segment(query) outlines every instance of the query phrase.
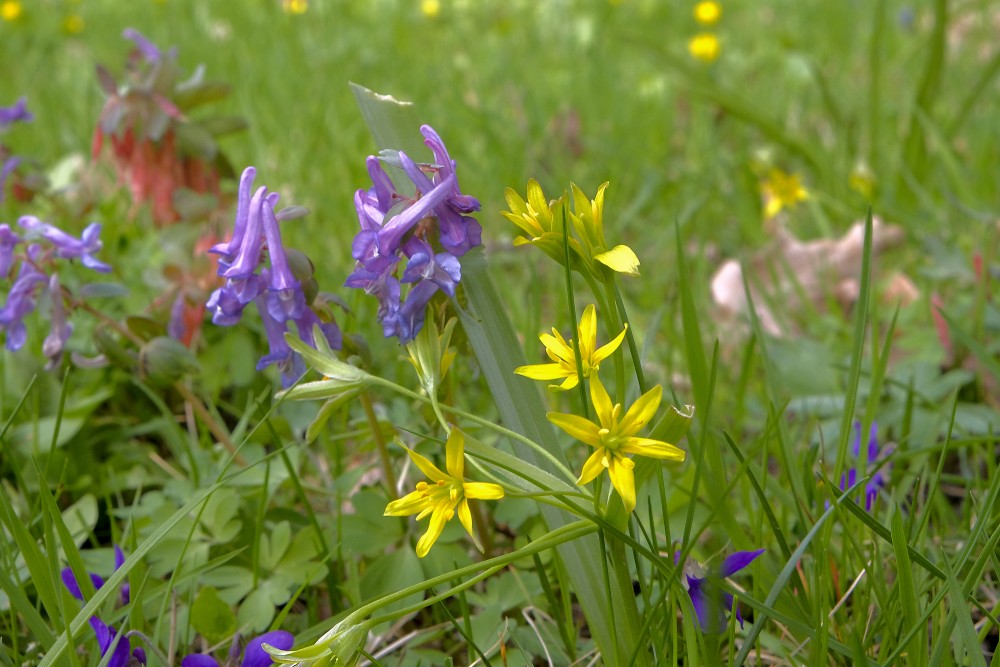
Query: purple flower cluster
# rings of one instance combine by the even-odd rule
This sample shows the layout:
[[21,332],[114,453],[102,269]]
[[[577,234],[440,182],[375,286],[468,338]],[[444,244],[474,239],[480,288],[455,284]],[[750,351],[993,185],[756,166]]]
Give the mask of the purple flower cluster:
[[[460,192],[454,163],[439,136],[430,126],[424,125],[420,130],[434,157],[434,164],[417,164],[401,150],[392,154],[387,161],[396,162],[415,187],[414,197],[401,196],[387,174],[379,158],[369,156],[366,163],[374,186],[356,191],[355,202],[361,229],[352,243],[352,255],[358,263],[344,285],[362,289],[379,300],[378,317],[386,337],[397,336],[402,344],[412,340],[423,326],[427,302],[439,289],[449,296],[454,296],[456,284],[461,280],[461,268],[458,258],[481,243],[481,225],[467,214],[480,210],[480,201]],[[401,300],[401,287],[403,283],[412,285],[405,298]],[[397,277],[400,262],[407,260],[401,277]]]
[[[878,466],[878,461],[880,457],[877,428],[877,424],[873,422],[869,435],[867,449],[867,460],[869,467],[877,466],[875,471],[866,482],[864,493],[866,511],[870,512],[880,489],[886,486],[888,475],[888,466]],[[850,468],[845,476],[841,476],[840,485],[841,492],[857,483],[857,466]],[[862,426],[860,422],[854,421],[855,438],[852,447],[852,454],[856,457],[860,457],[860,450],[862,437],[861,430]]]
[[[269,353],[260,359],[257,366],[258,370],[275,363],[281,370],[283,386],[288,387],[305,372],[304,362],[287,344],[283,335],[289,330],[289,323],[294,323],[299,337],[309,345],[315,347],[313,329],[318,325],[331,348],[340,349],[342,342],[341,332],[334,321],[323,322],[308,303],[299,278],[294,275],[279,230],[279,215],[273,210],[280,197],[261,186],[251,195],[256,169],[247,166],[240,180],[236,218],[232,237],[229,241],[215,245],[209,252],[220,255],[218,274],[226,279],[224,286],[214,291],[207,304],[215,324],[229,327],[239,322],[247,305],[254,302],[262,319],[269,346]],[[265,248],[269,266],[264,266]]]
[[101,226],[94,222],[86,228],[79,239],[33,216],[22,216],[17,223],[25,230],[23,239],[6,224],[0,224],[0,281],[7,279],[16,263],[20,264],[4,305],[0,310],[0,330],[6,330],[6,348],[13,351],[22,348],[27,339],[27,331],[23,319],[36,309],[38,296],[47,293],[51,304],[51,330],[43,345],[44,354],[50,359],[50,367],[57,365],[61,359],[63,349],[72,331],[72,327],[67,320],[63,294],[54,259],[79,259],[85,267],[103,273],[111,271],[110,266],[98,260],[93,256],[103,247],[99,237]]
[[[4,132],[12,125],[17,122],[28,122],[33,120],[33,116],[26,108],[26,98],[22,97],[13,105],[9,107],[0,107],[0,133]],[[9,150],[0,143],[0,203],[5,199],[5,184],[8,177],[21,162],[21,158],[10,154]]]

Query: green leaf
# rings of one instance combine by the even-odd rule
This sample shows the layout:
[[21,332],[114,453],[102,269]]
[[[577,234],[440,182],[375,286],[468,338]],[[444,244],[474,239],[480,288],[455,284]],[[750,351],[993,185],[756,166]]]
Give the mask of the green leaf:
[[237,622],[236,615],[230,606],[220,598],[217,590],[213,587],[204,587],[198,594],[190,608],[190,621],[194,629],[204,637],[211,644],[217,644],[234,635],[237,629]]

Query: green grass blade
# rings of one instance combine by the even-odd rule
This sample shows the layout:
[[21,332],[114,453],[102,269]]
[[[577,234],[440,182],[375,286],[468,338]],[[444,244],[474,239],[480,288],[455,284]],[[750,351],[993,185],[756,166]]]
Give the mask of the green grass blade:
[[891,529],[892,545],[896,559],[897,584],[904,625],[910,628],[918,627],[922,628],[909,643],[908,653],[911,665],[918,667],[927,664],[927,646],[926,623],[921,623],[920,605],[916,589],[913,571],[907,547],[908,541],[900,510],[898,505],[891,518]]

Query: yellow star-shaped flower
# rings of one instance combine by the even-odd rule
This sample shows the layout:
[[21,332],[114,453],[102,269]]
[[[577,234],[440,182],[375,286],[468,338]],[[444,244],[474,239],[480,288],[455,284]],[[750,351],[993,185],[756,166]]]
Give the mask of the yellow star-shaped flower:
[[807,200],[810,195],[797,175],[786,173],[779,169],[772,169],[767,180],[761,186],[765,204],[765,218],[770,219],[774,217],[784,208],[791,208],[799,202]]
[[[539,337],[549,357],[555,363],[522,366],[515,369],[515,373],[537,380],[553,380],[565,378],[559,389],[573,389],[579,382],[576,360],[572,345],[564,339],[557,329],[553,327],[551,335],[542,332]],[[610,356],[622,343],[627,327],[613,340],[597,349],[596,312],[595,306],[591,304],[586,307],[580,321],[577,338],[581,360],[582,371],[585,378],[590,377],[599,369],[600,362]]]
[[627,455],[632,454],[668,460],[683,461],[686,453],[674,445],[653,439],[635,436],[654,416],[662,398],[662,387],[658,385],[641,396],[622,417],[622,404],[612,404],[610,397],[595,373],[591,378],[591,397],[599,423],[595,423],[576,415],[560,413],[548,413],[548,419],[558,427],[572,436],[596,449],[585,463],[577,484],[582,485],[594,480],[606,468],[612,484],[621,497],[627,512],[631,512],[636,506],[636,494],[633,470],[635,463]]
[[504,497],[504,490],[500,485],[493,483],[464,482],[464,436],[459,429],[453,427],[446,443],[446,473],[437,468],[431,461],[414,451],[406,448],[415,465],[430,479],[431,483],[422,481],[417,483],[415,491],[388,504],[384,516],[407,516],[416,513],[418,521],[430,514],[431,519],[427,531],[418,541],[415,554],[422,558],[427,554],[442,532],[446,523],[457,513],[460,521],[481,552],[482,547],[473,532],[472,520],[468,499],[498,499]]

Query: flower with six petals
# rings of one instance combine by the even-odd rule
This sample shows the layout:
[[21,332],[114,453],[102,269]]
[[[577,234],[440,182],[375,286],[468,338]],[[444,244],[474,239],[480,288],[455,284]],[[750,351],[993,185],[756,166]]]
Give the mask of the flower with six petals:
[[416,466],[429,478],[430,482],[419,481],[414,491],[404,497],[389,503],[384,511],[384,516],[407,516],[416,513],[418,521],[430,514],[430,522],[427,530],[417,543],[416,550],[418,557],[425,557],[441,533],[447,521],[457,514],[461,523],[481,551],[482,547],[473,532],[471,511],[468,503],[469,499],[493,500],[503,498],[504,490],[498,483],[464,482],[464,434],[453,426],[446,443],[446,473],[437,468],[430,460],[404,446]]
[[641,396],[622,417],[622,404],[612,404],[608,393],[601,383],[598,376],[594,373],[590,382],[591,396],[599,424],[576,415],[560,413],[548,413],[548,419],[557,426],[579,440],[595,448],[595,452],[586,461],[577,484],[587,484],[607,469],[613,486],[619,494],[627,512],[631,512],[636,504],[636,493],[633,471],[635,464],[627,455],[632,454],[668,460],[683,461],[686,453],[672,444],[635,435],[653,418],[662,398],[662,387],[658,385]]
[[[561,385],[557,385],[561,389],[573,389],[579,382],[576,359],[571,342],[566,341],[556,328],[552,328],[552,335],[542,333],[539,337],[553,363],[522,366],[515,369],[515,373],[537,380],[552,380],[565,378]],[[627,326],[612,341],[597,349],[596,310],[594,305],[588,305],[584,311],[578,328],[577,339],[583,375],[586,379],[598,371],[600,362],[607,358],[621,345],[626,332]]]

